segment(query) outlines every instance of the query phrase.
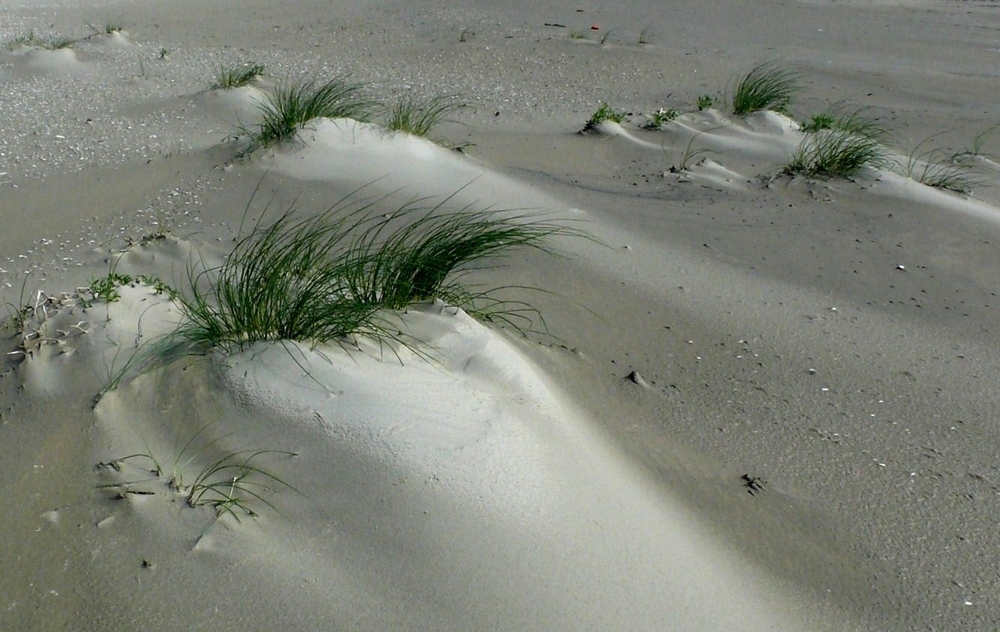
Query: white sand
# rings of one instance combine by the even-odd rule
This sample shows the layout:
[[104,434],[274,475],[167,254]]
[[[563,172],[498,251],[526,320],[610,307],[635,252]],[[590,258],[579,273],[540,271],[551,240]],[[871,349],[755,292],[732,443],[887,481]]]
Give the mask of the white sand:
[[[8,331],[0,389],[0,486],[8,507],[0,534],[0,629],[374,629],[985,630],[1000,627],[996,436],[995,281],[1000,273],[997,188],[976,186],[970,197],[928,188],[889,170],[867,169],[852,181],[774,176],[803,136],[796,121],[842,99],[867,107],[893,130],[887,144],[901,163],[919,142],[959,151],[995,122],[996,12],[983,2],[767,2],[677,6],[640,2],[603,8],[552,3],[355,2],[332,11],[327,3],[201,2],[62,2],[10,2],[0,17],[0,39],[27,33],[81,36],[119,14],[125,33],[95,36],[62,51],[16,50],[0,53],[0,279],[4,303],[34,306],[25,332]],[[119,302],[84,307],[76,288],[109,271],[155,275],[181,286],[191,265],[216,265],[242,226],[292,205],[312,214],[351,194],[388,213],[408,202],[539,212],[583,227],[603,243],[562,239],[553,245],[565,258],[526,252],[479,276],[485,283],[533,285],[553,293],[527,293],[556,337],[518,337],[439,304],[417,306],[398,316],[399,327],[422,343],[415,349],[286,343],[183,359],[147,372],[131,371],[95,405],[95,397],[135,353],[179,322],[179,308],[146,286],[123,287]],[[284,76],[329,76],[349,71],[382,99],[404,92],[461,95],[470,106],[433,133],[464,153],[348,120],[316,121],[294,142],[237,162],[226,138],[235,122],[251,123],[256,100]],[[281,479],[248,503],[258,517],[217,516],[210,507],[191,508],[165,480],[177,474],[187,486],[206,465],[241,450],[265,450],[253,462]],[[735,73],[775,56],[803,71],[803,90],[789,117],[772,113],[733,118],[720,108],[694,112],[697,96],[722,93]],[[239,61],[262,61],[269,73],[256,89],[206,91],[219,66]],[[578,136],[586,117],[603,101],[632,112],[626,124]],[[685,112],[661,131],[643,130],[641,114],[664,106]],[[983,183],[997,182],[996,160],[986,155],[976,161]],[[654,25],[652,44],[635,43],[645,26]],[[128,245],[164,229],[168,237]]]

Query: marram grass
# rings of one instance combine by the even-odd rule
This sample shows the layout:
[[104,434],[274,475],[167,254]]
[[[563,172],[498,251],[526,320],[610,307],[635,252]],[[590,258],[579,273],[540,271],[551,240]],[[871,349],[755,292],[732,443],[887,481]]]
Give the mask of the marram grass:
[[265,67],[263,64],[255,63],[240,66],[230,67],[221,66],[215,80],[211,85],[211,89],[233,89],[247,86],[264,73]]
[[884,166],[886,162],[884,151],[879,143],[871,138],[836,129],[829,129],[807,135],[790,158],[783,171],[791,175],[801,174],[811,176],[848,178],[855,175],[865,167],[877,167]]
[[335,78],[320,85],[313,81],[286,82],[277,86],[260,106],[261,120],[255,127],[240,126],[237,133],[247,136],[251,142],[243,153],[248,154],[259,148],[266,148],[283,141],[294,138],[300,129],[312,121],[321,118],[349,118],[361,121],[369,121],[376,104],[363,95],[363,84],[349,82],[342,78]]
[[766,61],[756,65],[737,82],[732,96],[731,107],[734,115],[745,116],[759,111],[770,110],[784,113],[798,89],[798,81],[800,74],[796,71],[782,67],[772,61]]
[[340,342],[359,333],[382,339],[394,337],[386,326],[386,313],[436,298],[471,312],[513,324],[528,318],[524,312],[533,310],[526,303],[502,301],[493,290],[466,285],[465,276],[476,270],[497,265],[503,257],[520,248],[547,250],[548,239],[557,236],[583,236],[582,232],[537,216],[465,209],[450,213],[441,207],[422,208],[410,204],[389,215],[376,213],[369,207],[349,211],[336,206],[315,217],[301,218],[292,208],[268,226],[258,226],[238,243],[218,269],[191,273],[190,294],[181,302],[187,320],[172,337],[172,346],[185,348],[184,354],[218,348],[229,352],[246,348],[258,341]]
[[813,116],[803,124],[802,131],[812,133],[824,130],[839,130],[879,142],[883,142],[888,135],[887,130],[879,123],[877,119],[867,115],[866,111],[870,108],[861,108],[853,110],[847,110],[839,104],[830,107],[826,110]]
[[426,137],[431,129],[443,122],[449,114],[461,108],[461,104],[450,97],[434,97],[422,98],[411,96],[404,96],[395,103],[387,108],[384,120],[384,125],[386,129],[405,133],[420,137]]

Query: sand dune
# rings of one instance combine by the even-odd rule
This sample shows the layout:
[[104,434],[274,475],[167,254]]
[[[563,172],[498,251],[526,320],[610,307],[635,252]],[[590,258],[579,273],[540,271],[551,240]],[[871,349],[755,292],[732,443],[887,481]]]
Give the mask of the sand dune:
[[[602,7],[533,3],[351,2],[332,10],[328,3],[184,2],[9,4],[0,19],[0,150],[0,280],[9,312],[0,385],[0,484],[7,507],[0,542],[0,629],[369,629],[988,630],[1000,625],[997,518],[995,306],[1000,195],[997,190],[994,13],[986,2],[764,2],[689,6],[641,2]],[[158,281],[184,292],[194,273],[217,268],[239,239],[292,207],[305,218],[337,206],[389,217],[411,204],[439,214],[488,209],[498,217],[541,217],[587,233],[553,237],[549,252],[522,250],[469,278],[533,305],[544,318],[527,337],[438,301],[423,301],[386,317],[395,337],[264,342],[154,361],[156,344],[185,322],[184,307]],[[466,105],[425,139],[386,131],[379,120],[315,119],[291,139],[240,157],[263,99],[293,78],[360,80],[372,97],[455,95]],[[809,136],[803,125],[813,113],[855,106],[885,127],[885,159],[843,179],[788,174],[783,166]],[[734,78],[767,58],[801,71],[800,90],[786,112],[729,113]],[[249,87],[210,89],[220,67],[261,62],[268,71]],[[971,178],[962,192],[918,182],[941,167]],[[625,118],[578,133],[603,102]],[[95,297],[92,281],[116,274],[115,295]],[[661,107],[679,112],[657,130],[642,126]],[[75,42],[49,51],[59,35]]]

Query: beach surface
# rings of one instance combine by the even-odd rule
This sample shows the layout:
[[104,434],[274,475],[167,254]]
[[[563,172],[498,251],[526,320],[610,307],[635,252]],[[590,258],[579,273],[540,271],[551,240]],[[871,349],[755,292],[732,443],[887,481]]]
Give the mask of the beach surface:
[[[109,2],[5,0],[0,16],[0,302],[7,306],[0,375],[0,630],[1000,630],[1000,356],[996,353],[1000,230],[1000,13],[990,1],[829,1],[561,3],[550,0],[483,2],[193,0]],[[358,211],[389,217],[408,207],[432,214],[489,211],[497,216],[541,218],[571,228],[539,250],[521,249],[466,278],[537,309],[526,332],[434,300],[386,316],[392,337],[264,342],[149,362],[149,351],[187,320],[181,302],[164,289],[208,282],[238,241],[292,209],[298,218]],[[249,152],[239,129],[257,124],[260,104],[277,86],[336,77],[360,82],[371,99],[389,103],[404,95],[449,97],[462,105],[424,139],[346,118],[313,120],[288,141]],[[789,175],[782,169],[808,136],[802,123],[831,108],[876,120],[886,160],[849,178]],[[797,72],[799,89],[785,111],[735,116],[728,105],[737,79],[763,60]],[[219,70],[255,63],[266,69],[249,87],[212,89]],[[604,103],[624,117],[581,130]],[[94,294],[94,280],[118,278],[111,301]],[[953,190],[928,184],[942,171],[960,178]],[[645,125],[658,111],[671,119],[654,130]]]

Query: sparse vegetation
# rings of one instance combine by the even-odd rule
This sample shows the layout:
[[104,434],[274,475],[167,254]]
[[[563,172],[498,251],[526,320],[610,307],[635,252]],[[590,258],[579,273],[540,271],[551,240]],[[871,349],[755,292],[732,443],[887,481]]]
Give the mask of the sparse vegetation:
[[91,305],[95,301],[100,301],[106,303],[112,303],[117,301],[122,297],[118,289],[125,285],[142,284],[151,287],[156,294],[166,294],[172,299],[178,297],[178,291],[158,277],[153,275],[144,275],[132,276],[111,270],[107,275],[93,279],[85,289],[86,296],[80,295],[81,303],[86,307]]
[[[234,89],[248,85],[264,73],[266,67],[262,64],[254,63],[230,67],[221,66],[218,74],[215,80],[211,85],[211,89]],[[161,51],[161,59],[166,56],[166,48]]]
[[622,123],[628,114],[624,111],[613,109],[609,104],[605,102],[594,112],[586,124],[585,130],[589,130],[594,128],[601,123],[608,121],[616,123]]
[[277,86],[260,107],[262,118],[259,124],[252,128],[239,126],[238,135],[249,137],[250,143],[242,154],[247,155],[259,148],[265,148],[294,137],[303,126],[318,118],[349,118],[366,122],[375,108],[375,103],[363,96],[363,88],[361,84],[349,82],[342,78],[336,78],[317,86],[315,81],[290,82]]
[[696,104],[698,111],[701,111],[712,108],[716,100],[710,95],[705,94],[698,97]]
[[864,114],[869,108],[861,108],[851,111],[845,111],[840,105],[834,105],[823,112],[812,116],[809,121],[803,123],[802,130],[808,133],[813,133],[824,130],[839,130],[871,139],[878,142],[883,142],[887,135],[885,128],[879,124],[878,120]]
[[[907,176],[927,186],[943,189],[967,196],[977,186],[983,184],[983,179],[969,160],[970,152],[958,152],[941,148],[934,148],[922,151],[923,147],[938,135],[934,135],[919,143],[908,156],[905,171]],[[977,149],[975,140],[973,150],[982,150],[981,144]]]
[[54,36],[45,42],[44,47],[49,50],[58,50],[70,48],[79,41],[77,39],[66,36]]
[[651,44],[657,33],[652,25],[646,25],[642,30],[638,38],[638,44],[642,45]]
[[115,302],[121,298],[118,288],[129,283],[133,280],[131,276],[110,271],[107,276],[92,279],[88,287],[89,292],[92,300],[99,300],[108,303]]
[[400,99],[392,106],[387,109],[384,125],[389,131],[398,131],[421,137],[426,137],[430,130],[444,120],[448,114],[462,107],[453,97],[438,97],[420,98],[412,96],[405,96]]
[[679,116],[680,113],[674,109],[668,109],[660,108],[651,115],[647,115],[647,120],[644,126],[645,128],[654,130],[662,128],[665,125]]
[[1000,124],[988,128],[979,134],[974,138],[968,151],[962,152],[961,156],[965,158],[970,158],[981,157],[992,158],[992,155],[984,151],[986,142],[989,136],[999,128]]
[[12,50],[21,46],[41,46],[41,42],[33,30],[15,37],[4,43],[3,48],[6,50]]
[[110,20],[104,24],[99,26],[91,24],[86,25],[94,32],[94,35],[109,35],[121,32],[123,28],[122,24],[116,19],[114,20]]
[[205,506],[213,508],[217,516],[228,514],[239,521],[241,515],[255,518],[259,516],[249,504],[255,500],[274,508],[265,495],[275,491],[274,486],[298,492],[295,488],[274,474],[255,464],[265,456],[295,457],[295,453],[277,450],[247,450],[228,452],[199,469],[190,483],[185,482],[185,476],[192,468],[192,464],[205,453],[214,449],[221,438],[199,442],[207,430],[207,425],[191,437],[177,453],[168,473],[147,447],[147,452],[128,455],[111,462],[98,464],[98,468],[121,472],[125,464],[135,459],[147,460],[152,466],[148,471],[152,477],[105,485],[99,488],[116,492],[117,498],[124,498],[130,494],[152,494],[135,488],[153,483],[162,483],[171,491],[183,494],[187,505],[193,508]]
[[883,147],[874,139],[838,129],[826,129],[809,135],[802,141],[782,171],[792,175],[801,174],[810,176],[850,178],[866,167],[882,167],[886,161]]
[[4,43],[2,48],[6,50],[13,50],[19,47],[24,47],[37,48],[49,50],[56,50],[70,48],[80,40],[66,36],[60,36],[56,35],[45,38],[38,36],[33,30],[27,33],[16,37]]
[[573,30],[569,32],[568,38],[575,40],[581,40],[586,39],[586,33],[579,31]]
[[28,318],[34,312],[34,307],[25,300],[25,292],[29,275],[25,274],[21,286],[19,300],[17,306],[9,302],[5,304],[8,314],[8,318],[4,323],[5,328],[8,327],[13,329],[15,334],[19,334],[23,332],[25,324]]
[[772,61],[766,61],[756,65],[736,83],[731,105],[733,114],[737,116],[745,116],[759,111],[768,110],[784,112],[798,89],[799,72],[781,67]]
[[679,164],[672,166],[670,170],[672,174],[682,172],[688,170],[693,160],[699,156],[709,153],[711,150],[707,148],[695,148],[695,141],[703,134],[719,129],[719,127],[714,127],[709,129],[700,131],[695,134],[690,138],[682,155]]

